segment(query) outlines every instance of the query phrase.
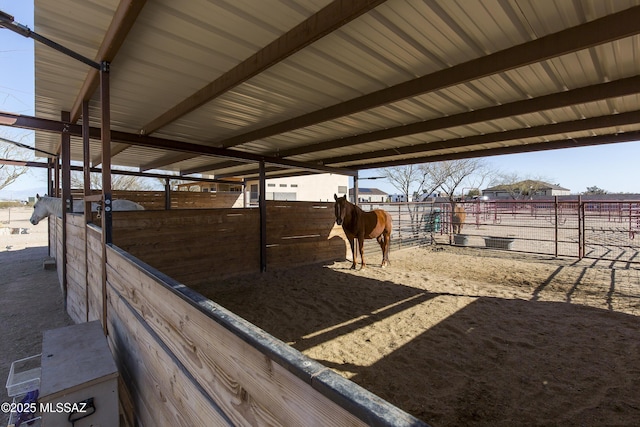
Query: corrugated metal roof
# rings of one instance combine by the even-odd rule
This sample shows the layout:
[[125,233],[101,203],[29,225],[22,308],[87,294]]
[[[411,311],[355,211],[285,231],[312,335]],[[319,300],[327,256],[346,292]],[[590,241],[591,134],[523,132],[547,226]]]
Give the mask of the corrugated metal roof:
[[[130,134],[113,159],[113,164],[194,173],[255,175],[258,167],[242,161],[240,165],[190,147],[186,155],[180,142],[227,149],[228,154],[245,153],[260,155],[275,163],[280,158],[319,165],[358,169],[395,164],[564,147],[571,141],[576,145],[626,140],[640,130],[640,122],[631,113],[640,111],[639,83],[610,93],[601,84],[640,76],[640,18],[630,23],[618,16],[625,35],[607,35],[619,26],[609,24],[601,35],[580,28],[601,18],[624,11],[624,16],[640,16],[640,0],[590,1],[479,0],[447,1],[390,0],[375,2],[312,0],[217,1],[191,0],[180,2],[160,0],[145,3],[112,62],[110,76],[112,129]],[[118,9],[119,1],[35,0],[35,31],[94,60]],[[89,70],[86,65],[36,43],[36,117],[59,120],[61,111],[72,111]],[[175,113],[180,103],[204,96],[201,90],[221,79],[229,82],[270,54],[271,62],[185,112]],[[286,51],[309,32],[295,30],[306,20],[306,24],[332,24],[330,33]],[[334,24],[321,10],[333,7],[333,17],[358,4],[365,8],[368,2],[376,6],[356,17],[340,16]],[[549,46],[525,45],[552,34],[557,47],[585,42],[584,46],[548,54]],[[37,147],[51,152],[59,147],[59,135],[38,131]],[[99,95],[94,93],[90,105],[91,126],[100,127]],[[155,149],[151,140],[137,146],[135,136],[150,129],[152,137],[167,140]],[[499,106],[528,101],[535,107],[510,114]],[[573,98],[576,89],[593,87],[591,99]],[[82,160],[81,143],[73,137],[72,152],[74,160]],[[488,63],[476,62],[510,48],[512,53]],[[100,142],[92,141],[92,158],[99,162]],[[422,122],[427,130],[415,131],[406,126]],[[542,97],[559,94],[552,102],[542,103]],[[591,119],[611,116],[611,122]],[[163,114],[176,114],[163,122]]]

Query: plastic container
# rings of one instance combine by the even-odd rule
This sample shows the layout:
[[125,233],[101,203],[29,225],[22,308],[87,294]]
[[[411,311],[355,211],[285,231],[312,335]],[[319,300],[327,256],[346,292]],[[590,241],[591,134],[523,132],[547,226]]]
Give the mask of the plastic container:
[[455,245],[462,246],[468,246],[469,242],[469,236],[465,234],[455,234],[453,235],[454,243]]
[[41,354],[32,356],[12,362],[6,385],[8,396],[13,397],[26,394],[27,392],[39,389],[41,373]]
[[24,412],[20,413],[13,411],[10,414],[7,427],[15,427],[19,420],[20,422],[20,426],[33,427],[40,427],[42,423],[42,417],[37,411],[37,406],[36,409],[36,413],[31,411],[33,403],[24,401],[26,395],[22,395],[13,398],[13,408],[22,410]]
[[515,240],[514,238],[500,237],[484,237],[486,247],[490,248],[499,249],[504,249],[511,250],[513,246]]

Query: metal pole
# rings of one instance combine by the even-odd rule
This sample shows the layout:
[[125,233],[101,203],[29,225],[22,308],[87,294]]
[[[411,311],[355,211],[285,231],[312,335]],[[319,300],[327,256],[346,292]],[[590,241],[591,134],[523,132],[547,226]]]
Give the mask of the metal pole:
[[260,160],[259,168],[260,166],[259,179],[259,206],[260,228],[260,272],[266,272],[267,266],[267,253],[266,249],[267,241],[267,232],[266,217],[267,213],[266,206],[266,179],[265,162]]
[[54,190],[52,194],[53,197],[61,197],[60,190],[60,157],[55,158],[54,173]]
[[112,206],[111,173],[111,143],[110,120],[110,96],[109,73],[109,62],[102,62],[103,67],[100,72],[100,80],[102,120],[101,127],[102,151],[102,187],[103,201],[102,224],[105,245],[113,243],[112,228]]
[[25,37],[31,38],[56,50],[79,61],[99,70],[100,68],[100,64],[49,39],[36,33],[24,25],[14,21],[14,17],[4,12],[0,11],[0,21],[1,23],[0,28],[5,28]]
[[104,335],[107,335],[107,288],[106,247],[112,243],[111,189],[111,144],[110,121],[110,98],[109,75],[109,66],[108,62],[103,62],[100,72],[101,117],[102,167],[102,197],[103,201],[102,220],[103,243],[102,248],[102,322]]
[[[82,130],[83,152],[83,193],[85,197],[91,195],[90,156],[89,111],[89,100],[83,100],[82,105]],[[85,235],[84,244],[85,284],[85,321],[89,322],[89,294],[89,272],[87,228],[87,224],[91,222],[91,202],[83,199],[84,209],[84,231]]]
[[[61,214],[62,228],[62,287],[64,307],[67,308],[67,288],[68,288],[67,273],[67,213],[72,212],[73,206],[70,188],[70,134],[64,131],[61,135],[61,150],[62,172],[62,210]],[[61,114],[61,120],[68,123],[70,119],[70,112],[64,111]]]
[[165,181],[165,209],[170,211],[171,207],[171,193],[170,178],[166,178]]
[[358,205],[359,195],[359,187],[358,178],[358,174],[356,171],[356,176],[355,174],[353,178],[354,180],[354,184],[353,193],[354,199],[353,203],[356,205]]
[[[83,160],[84,196],[87,196],[91,195],[91,186],[90,163],[90,146],[89,113],[89,101],[85,99],[82,103],[82,129],[83,151]],[[91,222],[91,202],[84,200],[84,212],[85,224]]]
[[584,211],[581,196],[578,196],[578,207],[577,211],[578,215],[578,258],[581,259],[584,257],[584,235],[583,231],[584,221],[583,214],[584,216]]
[[555,257],[558,257],[558,251],[559,241],[558,243],[559,235],[558,224],[559,214],[558,209],[559,205],[558,200],[558,196],[554,196],[555,216],[555,239],[554,237],[555,243]]

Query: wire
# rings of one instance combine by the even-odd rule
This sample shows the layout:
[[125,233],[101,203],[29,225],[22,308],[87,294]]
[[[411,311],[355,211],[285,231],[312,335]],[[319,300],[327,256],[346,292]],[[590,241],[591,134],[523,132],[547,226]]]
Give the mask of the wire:
[[0,137],[0,140],[9,143],[13,144],[21,148],[29,149],[34,151],[43,153],[53,157],[57,157],[57,155],[34,147],[32,147],[28,145],[2,137]]

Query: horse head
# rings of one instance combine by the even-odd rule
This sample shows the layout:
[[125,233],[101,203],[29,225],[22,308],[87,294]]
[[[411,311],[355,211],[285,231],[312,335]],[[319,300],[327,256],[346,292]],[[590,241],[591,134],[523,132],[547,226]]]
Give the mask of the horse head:
[[49,211],[43,202],[43,198],[41,198],[38,193],[36,196],[36,202],[34,205],[34,211],[30,219],[30,223],[37,226],[38,222],[49,215]]
[[336,221],[337,225],[342,225],[344,221],[345,215],[348,208],[347,207],[348,203],[346,199],[346,195],[342,197],[338,197],[334,193],[334,198],[335,202],[334,206]]

